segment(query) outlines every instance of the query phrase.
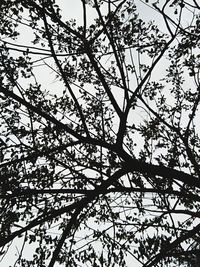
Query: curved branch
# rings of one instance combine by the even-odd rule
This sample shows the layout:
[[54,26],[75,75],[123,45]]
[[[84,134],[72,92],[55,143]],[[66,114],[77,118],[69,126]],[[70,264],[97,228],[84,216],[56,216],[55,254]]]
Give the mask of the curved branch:
[[200,224],[199,224],[191,230],[190,229],[187,233],[180,235],[181,236],[163,248],[161,248],[160,252],[156,255],[151,258],[147,263],[142,266],[144,267],[151,267],[156,266],[157,263],[161,260],[168,256],[168,254],[166,254],[174,249],[183,242],[188,239],[192,237],[200,231]]

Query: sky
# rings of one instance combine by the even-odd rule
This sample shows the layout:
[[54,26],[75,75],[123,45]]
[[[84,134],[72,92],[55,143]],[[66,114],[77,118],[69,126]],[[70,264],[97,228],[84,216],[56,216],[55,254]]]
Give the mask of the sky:
[[[34,64],[35,65],[34,70],[36,73],[38,81],[44,84],[44,78],[45,76],[46,87],[50,90],[54,91],[55,87],[62,87],[62,85],[54,76],[55,73],[50,69],[43,67],[44,62],[50,65],[52,64],[52,59],[47,58],[45,61],[39,61]],[[62,11],[63,18],[67,20],[72,19],[76,19],[77,23],[78,24],[82,25],[83,18],[82,13],[82,7],[80,4],[80,0],[57,0],[57,2]],[[16,238],[12,243],[9,251],[0,263],[0,266],[5,267],[13,266],[14,263],[18,257],[20,253],[20,249],[23,245],[23,238]],[[149,8],[145,3],[141,3],[141,1],[137,1],[139,6],[138,11],[140,16],[146,21],[151,20],[160,21],[160,16],[154,10]],[[17,44],[29,45],[30,41],[29,40],[33,38],[33,34],[31,30],[25,26],[21,25],[21,30],[22,34],[18,37]],[[128,254],[126,259],[128,267],[140,267],[141,265],[130,256]],[[24,253],[26,257],[31,259],[34,248],[34,244],[30,244],[28,248],[25,248]],[[90,11],[89,9],[88,24],[92,22],[96,15],[92,9]],[[165,31],[165,26],[160,24],[159,26]],[[161,71],[160,68],[157,72],[158,76]],[[35,59],[39,59],[38,55]],[[139,113],[138,116],[142,116]],[[17,51],[13,54],[18,53]],[[56,267],[59,265],[54,265]],[[26,84],[23,85],[26,86]]]
[[[80,5],[80,0],[57,0],[57,2],[63,11],[62,10],[63,17],[66,17],[66,20],[75,18],[78,21],[76,22],[81,24],[83,19],[81,10]],[[153,20],[157,23],[159,23],[159,28],[165,32],[166,30],[165,24],[160,20],[160,15],[152,9],[151,9],[143,2],[137,0],[139,8],[138,9],[139,15],[146,21]],[[43,69],[42,62],[38,62],[35,67],[39,81],[44,81],[44,77],[47,77],[46,86],[54,91],[54,87],[58,85],[62,87],[59,81],[52,75],[53,71],[47,68],[44,72]],[[11,249],[9,252],[0,264],[0,266],[9,267],[9,265],[13,263],[19,254],[19,249],[22,245],[23,239],[15,239],[12,244]],[[27,42],[32,35],[32,31],[28,30],[23,25],[22,30],[23,34],[19,38],[19,43],[25,45],[29,43]],[[141,265],[133,261],[133,257],[127,257],[127,266],[130,267],[134,266],[135,267],[140,267]],[[167,66],[163,65],[156,71],[155,75],[158,76],[164,75],[166,67]],[[91,10],[89,18],[88,23],[95,17],[94,12]],[[31,253],[34,246],[30,245],[29,249],[25,252],[27,256]],[[51,65],[51,59],[46,59],[45,62]],[[185,22],[186,24],[188,21],[188,16]]]

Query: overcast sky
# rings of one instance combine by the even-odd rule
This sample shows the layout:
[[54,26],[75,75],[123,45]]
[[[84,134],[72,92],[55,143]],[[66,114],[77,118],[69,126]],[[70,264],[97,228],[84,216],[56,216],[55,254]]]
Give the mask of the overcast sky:
[[[61,7],[63,16],[67,19],[75,18],[80,25],[82,24],[82,8],[80,4],[80,0],[57,0],[58,5]],[[140,3],[138,10],[140,16],[146,21],[151,20],[155,20],[156,23],[159,23],[159,28],[164,32],[167,30],[163,22],[161,22],[161,16],[152,9],[149,8],[145,3],[141,3],[141,1],[137,0],[136,2]],[[22,239],[18,240],[17,239],[13,241],[11,250],[9,252],[0,264],[0,266],[4,267],[8,267],[9,265],[13,266],[13,264],[17,258],[19,252],[22,245]],[[49,89],[49,86],[53,88],[59,83],[52,74],[52,70],[46,69],[43,73],[42,69],[42,66],[35,67],[35,69],[38,68],[38,73],[37,71],[39,81],[44,82],[44,76],[46,80],[46,85]],[[32,34],[30,30],[28,30],[23,25],[22,30],[23,34],[19,38],[19,44],[29,44],[28,40],[29,40]],[[132,257],[127,257],[127,265],[131,267],[140,267],[140,265],[134,261]],[[158,69],[155,75],[159,76],[164,73],[166,67],[164,65]],[[25,251],[26,255],[31,257],[33,248],[35,247],[30,245],[29,249]],[[88,24],[92,21],[96,14],[91,9]],[[185,21],[186,25],[188,22],[188,15]],[[47,59],[46,61],[51,63],[51,59]]]

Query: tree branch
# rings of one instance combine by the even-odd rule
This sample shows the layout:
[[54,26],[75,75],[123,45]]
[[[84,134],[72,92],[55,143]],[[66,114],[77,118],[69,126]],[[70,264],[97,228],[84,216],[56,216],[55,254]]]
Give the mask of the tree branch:
[[147,263],[142,266],[144,267],[151,267],[156,266],[157,263],[161,260],[168,256],[167,253],[173,250],[174,249],[183,242],[191,238],[197,233],[199,233],[200,229],[200,224],[199,224],[191,230],[190,229],[187,233],[180,235],[181,236],[172,242],[168,244],[163,248],[161,248],[160,252],[151,258]]

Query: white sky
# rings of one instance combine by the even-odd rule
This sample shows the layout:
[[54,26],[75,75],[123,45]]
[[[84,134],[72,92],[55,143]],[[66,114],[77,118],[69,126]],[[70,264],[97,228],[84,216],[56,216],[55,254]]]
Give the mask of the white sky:
[[[60,6],[63,11],[63,15],[67,19],[76,18],[78,23],[82,24],[82,8],[80,5],[80,0],[57,0],[58,5]],[[140,3],[138,11],[141,17],[147,20],[154,20],[159,23],[159,27],[164,31],[166,31],[166,27],[160,20],[161,16],[157,13],[148,7],[144,4],[141,4],[141,1],[137,0],[136,2]],[[0,266],[5,267],[9,267],[10,263],[12,266],[18,255],[18,250],[20,250],[21,240],[14,240],[10,251],[9,252],[0,264]],[[42,81],[44,80],[44,77],[48,79],[48,87],[51,86],[53,87],[59,83],[52,78],[52,70],[41,72],[41,68],[38,68],[38,79]],[[24,29],[24,34],[20,36],[19,41],[20,44],[26,44],[28,39],[31,35],[31,32]],[[140,267],[141,265],[134,261],[132,257],[127,257],[127,267]],[[155,75],[159,76],[164,74],[166,68],[164,65],[158,69]],[[95,17],[93,12],[91,9],[89,18],[91,21]],[[27,249],[26,254],[27,256],[32,254],[32,250],[33,249],[29,248],[29,252]],[[188,15],[185,22],[186,24],[188,21]],[[52,60],[47,60],[48,64]],[[142,114],[137,114],[140,116]],[[90,23],[90,21],[87,22]]]

